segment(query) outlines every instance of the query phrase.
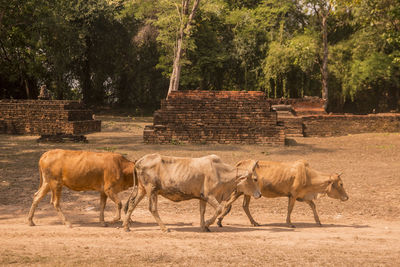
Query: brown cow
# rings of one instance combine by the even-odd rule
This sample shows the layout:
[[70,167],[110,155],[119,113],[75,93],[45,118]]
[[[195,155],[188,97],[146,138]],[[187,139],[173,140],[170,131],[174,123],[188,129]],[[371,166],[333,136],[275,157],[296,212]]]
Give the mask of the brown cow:
[[[132,197],[129,201],[129,208],[123,223],[126,231],[129,231],[129,219],[134,209],[142,199],[146,193],[149,199],[149,209],[162,230],[167,232],[168,230],[160,218],[157,209],[157,205],[158,193],[166,198],[176,202],[192,199],[200,199],[200,224],[203,231],[209,231],[209,227],[221,213],[225,212],[225,208],[229,206],[243,193],[259,198],[261,195],[252,172],[253,168],[257,165],[257,162],[253,162],[253,167],[249,168],[249,171],[231,166],[222,162],[220,158],[215,155],[211,155],[199,158],[185,158],[162,156],[158,154],[149,154],[138,160],[135,165],[135,172],[137,176],[138,184],[138,188],[134,188],[132,192]],[[205,222],[204,215],[206,208],[206,203],[208,203],[216,210],[214,216]]]
[[[281,162],[259,161],[255,170],[258,177],[258,183],[263,197],[271,198],[287,196],[289,199],[288,206],[288,210],[286,222],[290,227],[295,227],[291,222],[291,214],[296,200],[305,202],[310,205],[313,212],[316,223],[320,226],[322,226],[317,213],[315,204],[313,200],[325,194],[332,198],[344,201],[348,200],[348,196],[345,191],[342,181],[339,174],[328,174],[317,171],[311,168],[307,162],[303,160],[299,160],[294,162]],[[253,226],[260,226],[252,217],[249,210],[250,196],[245,194],[243,204],[243,208]],[[245,160],[237,163],[236,167],[249,168],[254,165],[254,160]],[[222,227],[222,219],[229,211],[229,207],[226,212],[218,220],[218,225]]]
[[133,185],[133,175],[134,163],[125,158],[121,154],[107,152],[103,153],[99,153],[86,151],[77,151],[56,149],[48,151],[42,155],[39,161],[40,186],[38,191],[34,195],[33,202],[29,213],[28,220],[29,225],[35,226],[32,219],[36,208],[41,199],[51,190],[52,192],[51,203],[53,204],[64,224],[71,226],[71,224],[65,217],[60,207],[60,202],[62,187],[64,186],[76,191],[96,191],[100,192],[100,223],[105,226],[104,217],[104,210],[108,196],[117,206],[117,211],[113,222],[120,220],[122,204],[117,194],[127,189]]

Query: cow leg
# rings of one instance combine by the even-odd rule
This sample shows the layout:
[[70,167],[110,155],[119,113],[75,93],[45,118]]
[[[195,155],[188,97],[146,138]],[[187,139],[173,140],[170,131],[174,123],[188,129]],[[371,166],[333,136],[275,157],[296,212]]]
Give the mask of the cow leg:
[[232,203],[237,200],[237,198],[241,196],[243,194],[241,193],[233,193],[230,198],[225,204],[223,208],[223,210],[219,218],[218,219],[217,225],[220,227],[222,227],[222,220],[230,211],[232,207]]
[[63,185],[59,184],[53,189],[52,188],[53,198],[53,204],[58,214],[64,225],[66,225],[70,227],[72,227],[72,225],[66,218],[61,209],[60,204],[61,194],[62,190],[62,186]]
[[99,219],[100,223],[102,226],[106,226],[106,224],[104,220],[104,212],[106,204],[107,199],[107,195],[103,192],[101,192],[100,195],[100,215]]
[[158,192],[155,190],[153,189],[148,191],[150,191],[150,193],[148,193],[149,203],[149,209],[153,216],[163,232],[169,232],[169,230],[164,224],[160,218],[158,212],[157,206],[158,200]]
[[129,224],[131,216],[132,213],[135,208],[143,198],[145,196],[146,192],[143,187],[139,186],[138,191],[136,197],[130,197],[128,201],[129,201],[128,209],[124,218],[123,222],[123,226],[125,230],[125,231],[129,232],[130,231],[129,226]]
[[287,223],[289,227],[295,228],[295,227],[291,222],[291,217],[290,219],[291,213],[292,212],[296,199],[296,198],[292,196],[289,196],[288,203],[288,210],[286,222]]
[[250,199],[251,201],[251,196],[245,195],[244,197],[242,206],[246,214],[250,221],[253,226],[260,226],[260,224],[255,221],[252,216],[249,209]]
[[[126,202],[124,206],[124,213],[126,217],[126,215],[129,207],[129,203],[131,202],[133,203],[138,194],[138,186],[136,186],[132,191]],[[128,220],[129,222],[127,223],[131,223],[132,221],[130,217]],[[140,198],[139,202],[141,200]],[[144,192],[143,195],[144,197]]]
[[228,207],[227,208],[223,215],[221,215],[218,219],[217,224],[219,227],[223,227],[222,222],[223,218],[231,211],[232,205],[231,205]]
[[110,222],[113,223],[117,222],[121,219],[121,215],[122,203],[117,194],[115,194],[111,189],[106,191],[107,196],[116,204],[116,213],[112,221]]
[[309,204],[313,212],[315,221],[318,224],[316,225],[322,226],[321,222],[320,221],[319,217],[316,210],[316,206],[314,202],[311,200],[306,200],[305,202]]
[[200,223],[201,229],[205,232],[210,231],[209,229],[205,227],[205,221],[204,217],[206,209],[206,206],[207,202],[201,199],[200,200]]
[[208,197],[207,202],[208,203],[215,209],[215,213],[214,214],[210,219],[206,221],[205,226],[206,232],[208,228],[208,232],[209,231],[208,227],[215,222],[215,221],[218,217],[218,216],[224,212],[226,206],[226,210],[228,208],[226,205],[227,202],[225,201],[218,203],[218,201],[213,196],[209,196],[211,197]]
[[28,219],[28,224],[31,226],[35,226],[34,221],[33,223],[33,218],[35,210],[41,200],[49,191],[50,189],[50,187],[48,183],[43,183],[41,187],[39,189],[34,195],[34,198],[29,212]]

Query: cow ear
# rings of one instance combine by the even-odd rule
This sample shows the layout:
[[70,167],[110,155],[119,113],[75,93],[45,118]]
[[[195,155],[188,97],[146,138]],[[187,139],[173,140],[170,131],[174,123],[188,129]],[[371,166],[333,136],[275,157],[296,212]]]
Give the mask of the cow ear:
[[236,180],[238,183],[243,181],[247,179],[248,173],[245,175],[243,175],[236,178]]
[[333,179],[330,178],[328,181],[328,184],[326,188],[326,193],[331,191],[332,189],[333,183]]
[[253,173],[258,165],[258,161],[259,163],[258,159],[254,164],[252,168],[252,171]]

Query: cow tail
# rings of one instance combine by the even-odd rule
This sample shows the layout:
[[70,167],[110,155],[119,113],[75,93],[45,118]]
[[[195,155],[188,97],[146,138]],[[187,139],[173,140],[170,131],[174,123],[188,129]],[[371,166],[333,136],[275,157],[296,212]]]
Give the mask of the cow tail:
[[41,187],[43,183],[43,177],[42,170],[40,166],[40,163],[39,165],[39,175],[40,179],[38,191],[34,193],[34,197],[35,196],[38,194]]
[[134,167],[133,172],[133,186],[131,194],[128,199],[124,207],[124,213],[126,214],[128,210],[129,206],[129,203],[133,201],[136,197],[138,192],[137,179],[137,174],[136,167]]

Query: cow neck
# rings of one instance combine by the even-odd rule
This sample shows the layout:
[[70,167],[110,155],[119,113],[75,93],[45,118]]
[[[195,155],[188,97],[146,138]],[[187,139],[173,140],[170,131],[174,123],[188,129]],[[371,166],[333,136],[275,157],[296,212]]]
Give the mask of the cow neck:
[[308,170],[309,174],[311,174],[310,177],[310,184],[311,186],[316,188],[319,191],[325,193],[327,193],[329,183],[328,183],[331,179],[331,175],[326,173],[323,173],[318,171],[312,170]]

